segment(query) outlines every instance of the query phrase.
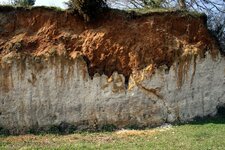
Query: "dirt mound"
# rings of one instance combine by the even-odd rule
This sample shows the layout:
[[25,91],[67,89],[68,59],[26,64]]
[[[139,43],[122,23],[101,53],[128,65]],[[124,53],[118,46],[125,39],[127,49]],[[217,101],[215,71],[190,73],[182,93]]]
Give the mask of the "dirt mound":
[[175,60],[187,59],[191,56],[199,56],[204,57],[205,52],[208,51],[215,57],[218,52],[218,48],[215,40],[210,35],[205,25],[206,20],[204,16],[195,16],[190,14],[179,12],[174,12],[152,13],[146,15],[140,16],[133,13],[128,13],[116,10],[112,10],[108,12],[99,20],[93,23],[86,24],[78,17],[68,12],[55,10],[47,8],[38,7],[31,9],[0,9],[0,58],[14,51],[18,53],[30,54],[34,56],[38,56],[43,55],[50,56],[56,53],[60,55],[64,54],[73,57],[82,55],[87,63],[90,75],[92,76],[96,73],[110,75],[115,71],[122,74],[126,77],[129,77],[131,73],[144,68],[150,65],[154,68],[163,65],[170,67]]

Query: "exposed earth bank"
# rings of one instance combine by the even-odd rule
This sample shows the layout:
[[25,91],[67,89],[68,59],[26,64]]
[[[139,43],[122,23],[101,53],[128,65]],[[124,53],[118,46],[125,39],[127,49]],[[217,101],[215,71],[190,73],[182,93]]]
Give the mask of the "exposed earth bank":
[[77,16],[68,12],[39,7],[30,9],[0,8],[0,104],[0,127],[7,129],[12,133],[24,133],[31,129],[48,128],[52,126],[59,126],[74,127],[79,130],[88,129],[96,130],[108,125],[112,125],[121,128],[132,126],[144,127],[149,126],[156,126],[167,122],[188,121],[196,117],[215,115],[218,107],[225,106],[225,58],[220,53],[216,41],[210,34],[206,27],[206,17],[202,15],[192,14],[184,12],[154,12],[143,15],[115,10],[111,10],[95,22],[86,24]]

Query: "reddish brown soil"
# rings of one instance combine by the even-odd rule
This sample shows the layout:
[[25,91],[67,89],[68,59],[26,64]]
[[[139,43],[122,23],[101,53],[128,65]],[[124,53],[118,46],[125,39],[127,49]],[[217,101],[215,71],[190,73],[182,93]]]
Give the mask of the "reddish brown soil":
[[95,22],[86,24],[78,17],[68,12],[58,12],[53,10],[42,8],[34,8],[31,10],[12,10],[0,12],[0,58],[13,51],[20,53],[28,53],[35,56],[42,55],[50,55],[57,52],[59,54],[67,54],[74,58],[77,55],[83,55],[88,65],[89,73],[92,77],[96,73],[105,74],[109,76],[115,71],[124,74],[127,78],[133,71],[141,69],[151,64],[157,67],[163,65],[171,66],[174,61],[188,54],[199,54],[203,57],[205,52],[209,50],[214,56],[218,53],[218,48],[216,42],[210,35],[205,25],[205,21],[204,17],[197,17],[187,14],[176,12],[154,13],[143,16],[135,17],[124,12],[114,11],[109,11],[102,18]]

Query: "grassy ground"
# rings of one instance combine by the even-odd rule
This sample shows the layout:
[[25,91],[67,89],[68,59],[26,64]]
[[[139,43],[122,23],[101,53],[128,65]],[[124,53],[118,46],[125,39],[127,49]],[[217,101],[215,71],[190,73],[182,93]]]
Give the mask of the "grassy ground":
[[112,132],[90,133],[85,132],[72,134],[68,135],[55,135],[51,134],[41,135],[34,135],[12,136],[0,136],[0,150],[9,149],[66,149],[106,149],[110,149],[114,150],[119,149],[138,149],[142,150],[146,149],[159,149],[166,150],[175,149],[196,150],[200,149],[207,150],[214,150],[225,149],[225,118],[218,118],[216,119],[212,119],[205,121],[200,121],[189,124],[176,126],[172,126],[161,128],[141,130],[124,130]]
[[185,15],[183,16],[189,15],[193,17],[205,17],[205,14],[203,13],[201,13],[193,11],[189,11],[176,9],[168,8],[140,8],[138,9],[132,9],[126,10],[128,13],[135,12],[136,16],[142,16],[154,14],[167,14],[167,13],[171,15],[172,14],[176,14]]

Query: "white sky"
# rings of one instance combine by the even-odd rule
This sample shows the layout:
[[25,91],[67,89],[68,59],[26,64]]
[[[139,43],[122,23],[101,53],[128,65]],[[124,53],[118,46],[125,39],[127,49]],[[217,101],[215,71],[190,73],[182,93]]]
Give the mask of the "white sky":
[[67,0],[36,0],[36,1],[35,5],[38,6],[44,5],[47,6],[55,6],[64,8],[66,6],[63,4],[65,1],[69,1]]
[[[62,3],[69,0],[36,0],[35,5],[36,6],[43,6],[41,5],[50,6],[55,6],[63,8],[65,8],[65,5]],[[0,0],[0,4],[5,4],[3,3],[7,4],[10,0]]]

